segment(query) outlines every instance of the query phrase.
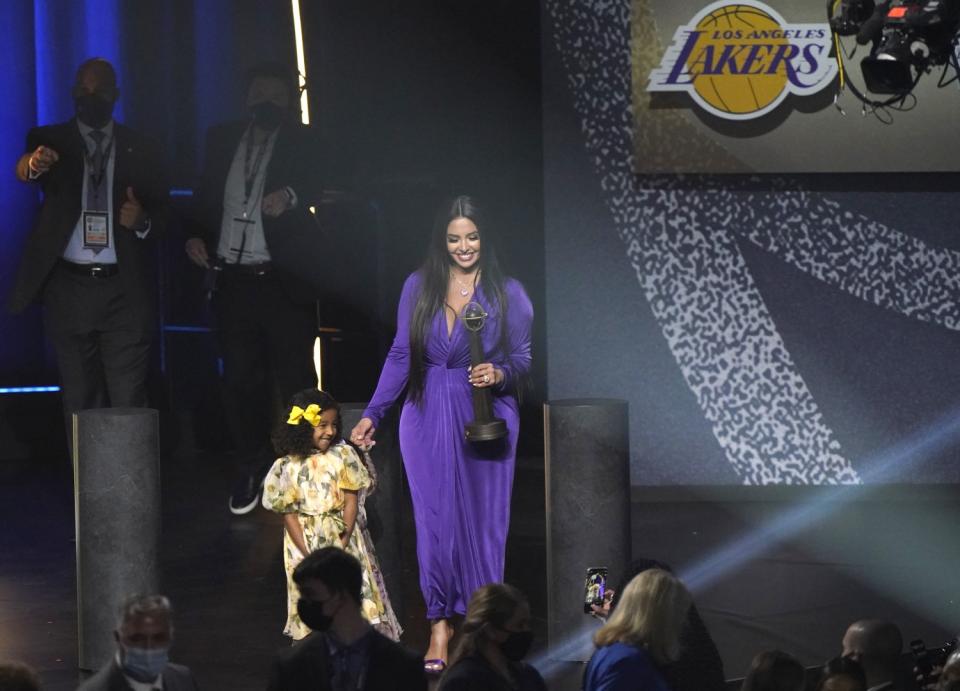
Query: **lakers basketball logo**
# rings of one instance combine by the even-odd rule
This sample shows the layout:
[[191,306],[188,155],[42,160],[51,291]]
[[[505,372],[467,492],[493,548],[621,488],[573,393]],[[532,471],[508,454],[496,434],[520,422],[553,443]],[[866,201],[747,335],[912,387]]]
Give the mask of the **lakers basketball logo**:
[[828,86],[837,74],[836,62],[830,55],[832,36],[828,24],[789,24],[774,10],[762,3],[749,1],[734,3],[721,1],[705,7],[686,25],[679,27],[659,66],[651,72],[647,88],[649,92],[687,92],[700,107],[717,116],[728,119],[743,120],[759,117],[774,110],[789,95],[808,96]]

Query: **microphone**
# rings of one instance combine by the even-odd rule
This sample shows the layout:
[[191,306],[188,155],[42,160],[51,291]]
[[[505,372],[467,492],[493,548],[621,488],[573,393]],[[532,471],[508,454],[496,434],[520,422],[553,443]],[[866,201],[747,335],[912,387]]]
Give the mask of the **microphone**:
[[862,45],[879,40],[881,36],[882,28],[891,3],[890,0],[885,2],[881,2],[876,5],[873,13],[861,26],[856,36],[856,40],[857,44]]

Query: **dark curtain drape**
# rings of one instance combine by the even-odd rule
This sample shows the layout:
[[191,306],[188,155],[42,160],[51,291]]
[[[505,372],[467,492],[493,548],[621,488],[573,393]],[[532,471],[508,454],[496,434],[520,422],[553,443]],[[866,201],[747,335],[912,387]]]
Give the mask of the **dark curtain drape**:
[[[4,0],[0,5],[0,89],[4,103],[0,111],[0,288],[4,301],[11,286],[25,237],[30,229],[39,200],[35,189],[15,181],[12,167],[22,151],[28,127],[62,121],[73,115],[70,91],[77,66],[88,57],[98,56],[108,58],[117,69],[121,94],[115,118],[161,141],[175,186],[191,186],[204,131],[212,123],[236,116],[241,112],[243,73],[251,64],[264,59],[280,59],[295,65],[290,3],[271,0],[171,0],[148,2],[124,2],[120,0]],[[50,384],[56,375],[47,358],[38,309],[16,316],[0,310],[0,385]]]

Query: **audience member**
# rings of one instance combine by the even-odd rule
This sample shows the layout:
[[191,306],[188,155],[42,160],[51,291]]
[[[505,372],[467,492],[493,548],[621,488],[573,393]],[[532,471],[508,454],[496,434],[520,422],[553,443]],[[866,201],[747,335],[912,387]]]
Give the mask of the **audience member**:
[[337,691],[357,689],[367,691],[427,691],[426,677],[419,656],[377,632],[362,615],[360,610],[362,573],[361,565],[352,555],[336,547],[325,547],[313,552],[303,559],[294,571],[293,578],[300,592],[298,607],[300,619],[314,632],[276,660],[271,671],[269,691]]
[[530,647],[532,640],[529,605],[521,592],[512,586],[504,584],[492,584],[480,587],[473,595],[468,605],[462,628],[462,636],[451,658],[450,666],[442,678],[440,691],[546,691],[546,685],[537,670],[522,662]]
[[954,651],[947,659],[940,673],[936,687],[937,691],[951,691],[955,687],[960,689],[960,651]]
[[748,672],[741,687],[741,691],[804,691],[806,684],[806,672],[802,664],[794,657],[784,652],[776,650],[762,652],[755,656]]
[[842,657],[834,657],[824,665],[816,691],[867,691],[866,678],[862,666],[853,659]]
[[24,664],[16,662],[0,662],[0,691],[40,691],[41,687],[39,678],[32,668]]
[[857,661],[863,668],[866,678],[868,691],[897,691],[899,686],[897,682],[899,664],[902,647],[902,636],[897,626],[890,622],[876,619],[867,619],[854,622],[848,628],[842,640],[843,656]]
[[691,595],[680,581],[667,571],[660,569],[649,569],[634,577],[623,591],[607,622],[593,637],[598,648],[588,664],[584,678],[584,691],[668,691],[669,687],[660,669],[678,656],[680,634],[691,604]]
[[[695,605],[691,604],[686,620],[681,633],[679,659],[662,666],[661,671],[669,686],[674,691],[725,691],[726,685],[723,664],[718,650]],[[605,607],[594,611],[604,620],[619,600],[619,594],[627,583],[639,573],[652,568],[658,568],[673,573],[669,565],[652,559],[641,558],[632,562],[623,580],[612,594]]]
[[79,687],[78,691],[149,691],[155,689],[166,691],[196,691],[198,687],[188,667],[169,662],[169,650],[173,638],[172,609],[168,599],[160,595],[137,595],[128,599],[121,607],[117,628],[114,633],[117,644],[117,653],[110,662]]

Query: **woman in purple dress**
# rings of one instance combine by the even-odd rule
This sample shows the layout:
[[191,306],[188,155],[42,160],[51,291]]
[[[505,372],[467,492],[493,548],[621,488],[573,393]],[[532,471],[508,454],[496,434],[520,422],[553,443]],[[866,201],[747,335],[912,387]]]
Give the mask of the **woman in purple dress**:
[[[400,446],[413,500],[421,588],[431,624],[431,641],[424,660],[427,671],[442,672],[447,660],[447,644],[454,631],[448,621],[454,614],[463,614],[473,592],[482,585],[502,581],[519,420],[516,390],[530,366],[532,306],[521,284],[500,271],[486,228],[473,199],[460,195],[444,206],[437,220],[425,263],[405,281],[398,308],[397,332],[383,368],[374,397],[350,436],[357,445],[369,445],[384,413],[406,391],[399,427]],[[471,386],[491,389],[494,415],[506,421],[509,435],[498,442],[471,443],[465,440],[464,426],[473,419]],[[489,315],[481,333],[485,362],[470,369],[469,333],[458,318],[464,304],[477,301]]]

